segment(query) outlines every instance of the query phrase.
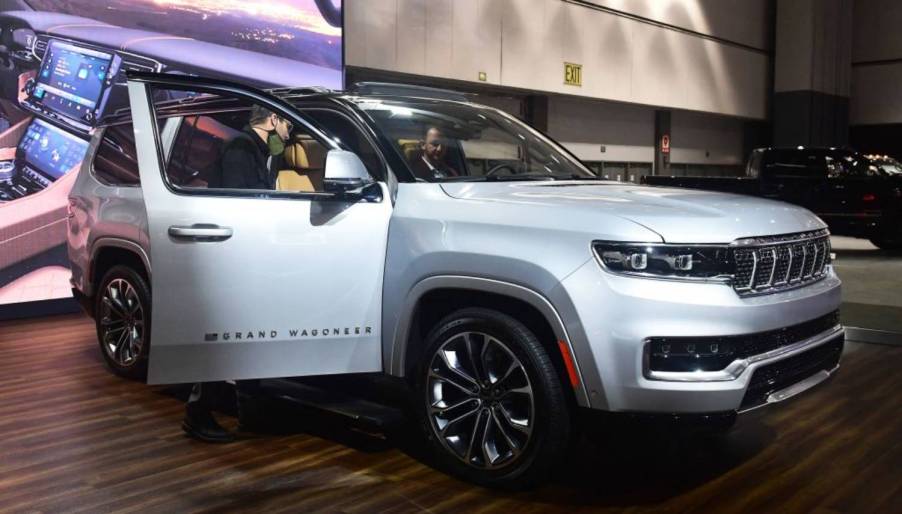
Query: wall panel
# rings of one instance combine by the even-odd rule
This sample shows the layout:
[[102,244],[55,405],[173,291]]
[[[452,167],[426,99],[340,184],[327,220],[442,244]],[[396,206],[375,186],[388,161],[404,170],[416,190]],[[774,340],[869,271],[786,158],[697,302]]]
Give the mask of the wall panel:
[[770,12],[768,0],[588,0],[592,3],[704,34],[732,41],[760,49],[769,49],[771,45],[768,28]]
[[[560,0],[352,0],[346,1],[346,38],[348,42],[347,65],[478,82],[479,72],[485,72],[488,83],[524,89],[724,114],[760,119],[767,118],[767,99],[770,82],[768,54],[673,30]],[[766,29],[760,10],[764,0],[745,3],[665,0],[643,1],[622,2],[641,11],[685,24],[704,15],[715,21],[708,32],[722,34],[730,24],[748,26],[749,33]],[[583,87],[567,86],[563,82],[564,61],[583,65]],[[743,30],[735,29],[741,40],[752,41]],[[366,45],[360,46],[358,39],[363,37]]]

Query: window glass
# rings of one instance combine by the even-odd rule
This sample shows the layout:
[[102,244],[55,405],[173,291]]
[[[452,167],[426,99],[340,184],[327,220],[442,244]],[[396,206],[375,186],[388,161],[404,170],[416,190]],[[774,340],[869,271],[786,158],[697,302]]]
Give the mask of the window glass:
[[371,175],[378,180],[383,179],[385,174],[385,167],[379,154],[370,141],[348,117],[336,111],[323,108],[308,108],[300,110],[304,114],[314,120],[327,134],[335,139],[338,143],[359,156]]
[[824,156],[814,152],[799,150],[779,150],[769,152],[764,159],[764,175],[776,178],[784,177],[789,178],[795,177],[806,178],[823,178],[826,174],[826,170]]
[[896,161],[892,160],[887,160],[880,164],[877,168],[886,175],[895,176],[902,176],[902,164]]
[[827,155],[825,159],[828,178],[843,179],[870,176],[867,165],[864,161],[859,160],[854,154],[837,154],[835,155]]
[[95,176],[102,182],[109,185],[124,186],[135,186],[140,184],[139,172],[133,128],[131,122],[107,127],[104,130],[102,139],[93,160],[93,168]]
[[[154,94],[158,129],[165,159],[166,178],[171,185],[190,191],[196,189],[244,190],[250,194],[254,191],[322,192],[327,146],[315,137],[306,126],[297,126],[286,116],[244,99],[205,94],[193,94],[180,91],[156,90]],[[190,104],[192,113],[184,115],[186,103]]]
[[751,155],[747,164],[746,172],[746,176],[752,178],[758,178],[760,173],[762,160],[764,154],[764,150],[754,150]]
[[563,149],[516,119],[504,115],[493,109],[463,103],[429,100],[392,101],[361,98],[357,103],[396,147],[417,180],[428,181],[549,179],[596,178],[587,168]]

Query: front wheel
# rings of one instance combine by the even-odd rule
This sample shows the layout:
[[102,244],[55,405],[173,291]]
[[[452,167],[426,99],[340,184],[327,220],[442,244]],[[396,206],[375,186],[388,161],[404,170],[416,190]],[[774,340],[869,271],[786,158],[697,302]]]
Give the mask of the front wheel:
[[147,360],[150,343],[150,291],[144,278],[132,268],[119,265],[111,268],[103,277],[95,296],[95,319],[97,335],[102,355],[107,364],[114,373],[124,377],[139,380],[145,380],[147,371]]
[[427,338],[427,348],[419,376],[417,392],[421,422],[426,438],[438,464],[445,470],[466,480],[487,486],[513,488],[529,487],[546,477],[556,461],[565,451],[570,432],[570,419],[564,390],[551,359],[535,335],[516,319],[496,311],[479,308],[469,308],[457,311],[440,321]]

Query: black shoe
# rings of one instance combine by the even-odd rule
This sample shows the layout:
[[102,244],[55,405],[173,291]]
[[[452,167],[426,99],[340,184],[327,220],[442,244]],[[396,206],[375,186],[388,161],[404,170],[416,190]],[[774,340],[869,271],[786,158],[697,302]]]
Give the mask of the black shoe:
[[186,414],[182,424],[182,429],[191,437],[202,441],[214,443],[225,443],[233,441],[236,437],[232,433],[223,428],[216,420],[210,411],[190,403],[186,405]]

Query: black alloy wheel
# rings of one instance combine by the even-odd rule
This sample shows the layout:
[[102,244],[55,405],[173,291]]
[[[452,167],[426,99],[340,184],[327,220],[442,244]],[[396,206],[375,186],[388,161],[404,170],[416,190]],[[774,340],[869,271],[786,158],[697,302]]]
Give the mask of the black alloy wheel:
[[548,475],[558,457],[563,454],[569,439],[570,421],[566,397],[558,374],[549,356],[534,334],[515,318],[493,310],[478,308],[468,308],[455,312],[438,323],[427,339],[427,347],[418,385],[419,411],[425,435],[440,467],[456,476],[486,486],[509,488],[531,487]]
[[145,380],[147,371],[147,359],[150,343],[150,291],[145,279],[132,268],[125,266],[114,266],[104,276],[95,294],[95,321],[98,340],[103,358],[112,371],[118,375],[132,379]]

